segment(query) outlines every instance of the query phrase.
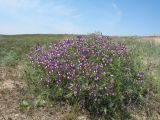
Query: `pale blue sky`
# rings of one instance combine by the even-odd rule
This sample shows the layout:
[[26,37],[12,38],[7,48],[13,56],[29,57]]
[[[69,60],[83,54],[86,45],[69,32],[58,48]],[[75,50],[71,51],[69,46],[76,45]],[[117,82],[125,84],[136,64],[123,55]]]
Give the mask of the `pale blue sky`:
[[84,34],[91,33],[98,31],[102,32],[103,34],[114,35],[160,35],[160,0],[0,0],[0,34],[28,34],[43,33],[47,34],[64,33]]

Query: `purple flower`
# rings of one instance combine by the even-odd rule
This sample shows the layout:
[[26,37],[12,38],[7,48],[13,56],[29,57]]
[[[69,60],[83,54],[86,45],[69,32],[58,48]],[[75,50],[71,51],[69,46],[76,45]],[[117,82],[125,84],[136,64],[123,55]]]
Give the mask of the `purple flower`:
[[109,58],[105,61],[109,64],[111,64],[113,60],[112,58]]
[[83,37],[80,35],[75,36],[78,38],[76,39],[81,39]]
[[85,100],[83,99],[81,99],[79,103],[81,108],[84,108],[85,106]]
[[140,78],[144,77],[144,72],[142,71],[138,73],[138,77],[142,77]]

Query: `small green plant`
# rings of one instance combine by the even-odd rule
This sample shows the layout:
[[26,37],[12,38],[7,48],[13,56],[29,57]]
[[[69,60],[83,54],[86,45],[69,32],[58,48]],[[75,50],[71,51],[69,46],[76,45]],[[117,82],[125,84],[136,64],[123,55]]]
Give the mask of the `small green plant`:
[[44,107],[46,105],[47,101],[45,99],[44,101],[44,97],[43,99],[41,95],[40,95],[35,99],[34,103],[34,107]]
[[19,103],[18,108],[21,112],[22,111],[29,110],[31,107],[31,105],[28,101],[24,100],[23,101]]
[[134,60],[133,53],[127,50],[126,46],[122,43],[119,42],[117,43],[112,42],[109,38],[101,35],[96,35],[89,38],[85,38],[81,36],[77,36],[74,40],[67,40],[57,43],[51,43],[47,46],[43,47],[42,45],[38,44],[35,49],[31,50],[29,54],[30,64],[33,67],[27,66],[30,68],[25,71],[26,76],[30,85],[36,86],[37,90],[47,98],[51,100],[61,101],[65,101],[72,105],[77,104],[83,109],[89,111],[95,118],[100,117],[106,119],[111,119],[118,115],[122,119],[127,115],[124,111],[127,105],[130,105],[134,103],[138,104],[142,99],[142,97],[146,91],[144,85],[145,75],[142,70],[142,66],[140,60]]

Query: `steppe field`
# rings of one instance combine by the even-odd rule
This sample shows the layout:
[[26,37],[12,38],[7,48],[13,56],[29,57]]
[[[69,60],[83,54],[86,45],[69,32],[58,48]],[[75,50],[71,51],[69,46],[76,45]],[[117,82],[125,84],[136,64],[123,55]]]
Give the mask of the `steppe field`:
[[[85,41],[83,45],[83,38],[97,40],[102,38],[96,38],[97,35],[82,35],[82,36],[62,34],[56,34],[42,35],[40,34],[32,35],[0,35],[0,120],[91,120],[120,119],[143,120],[160,120],[160,36],[97,36],[99,37],[104,37],[107,42],[106,46],[111,44],[113,46],[120,43],[124,43],[128,55],[132,54],[132,56],[127,63],[118,62],[118,58],[114,57],[111,59],[109,66],[107,63],[106,67],[101,70],[105,75],[104,69],[107,69],[111,75],[97,76],[93,73],[93,74],[90,73],[88,78],[83,75],[86,71],[81,73],[75,73],[78,77],[73,77],[74,83],[72,80],[73,76],[69,76],[67,69],[63,77],[67,76],[66,79],[71,79],[71,81],[62,83],[64,84],[55,82],[59,73],[54,71],[48,79],[48,73],[43,73],[49,69],[36,62],[37,59],[45,58],[44,54],[39,54],[38,50],[44,48],[49,53],[51,42],[52,44],[52,50],[59,51],[61,48],[54,48],[56,45],[60,47],[59,43],[70,45],[69,48],[65,49],[69,51],[65,58],[72,63],[78,64],[74,52],[78,53],[80,52],[75,50],[82,50],[82,57],[101,65],[100,57],[93,56],[84,51],[80,48],[74,48],[70,42],[79,39],[82,43],[77,43],[78,45],[82,45],[84,49],[91,44],[96,46],[98,51],[103,50],[98,46],[102,43],[94,44]],[[89,97],[90,93],[85,92],[93,85],[97,86],[96,90],[99,89],[97,93],[98,97],[93,100]],[[111,88],[115,93],[108,93],[106,98],[103,97],[104,93],[100,96],[98,93],[101,89],[98,87],[103,87],[104,84],[109,86],[103,88],[109,89],[113,85],[113,89]],[[80,89],[71,93],[65,85],[75,85],[73,84],[80,85]],[[134,73],[125,72],[122,66],[127,69],[131,69]],[[136,79],[140,81],[141,86],[137,87],[135,83]],[[139,70],[143,71],[138,74],[139,78],[134,74]],[[92,76],[95,81],[100,79],[102,82],[92,82]],[[85,100],[85,105],[81,105],[81,99]],[[122,82],[126,78],[132,82]],[[88,65],[85,70],[91,68],[91,64]],[[106,79],[110,83],[103,83]],[[58,71],[61,68],[54,68]],[[94,53],[98,56],[100,53]],[[33,54],[29,57],[28,57],[30,53]],[[77,79],[81,82],[78,84]],[[73,69],[78,70],[74,66]],[[61,78],[58,82],[62,82]],[[91,60],[89,56],[93,57]],[[68,41],[63,43],[64,40]],[[41,47],[37,48],[40,44]],[[88,86],[85,88],[86,83]],[[77,44],[74,41],[73,44]],[[91,81],[87,80],[91,78]],[[111,53],[115,50],[114,48]],[[106,99],[107,103],[104,102]],[[98,71],[98,69],[94,68]]]

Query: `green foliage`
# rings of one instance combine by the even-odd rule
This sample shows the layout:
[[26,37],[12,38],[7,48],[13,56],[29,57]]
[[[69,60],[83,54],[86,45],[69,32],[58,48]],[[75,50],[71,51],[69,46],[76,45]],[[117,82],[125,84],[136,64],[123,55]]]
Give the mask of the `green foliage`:
[[0,60],[0,65],[4,65],[2,66],[6,65],[10,65],[11,66],[17,63],[18,62],[18,58],[19,58],[16,52],[13,51],[13,50],[6,52],[5,49],[0,53],[4,56],[2,57],[1,55],[2,58]]
[[31,105],[28,101],[24,100],[23,101],[19,103],[18,108],[19,110],[23,112],[23,111],[28,110],[31,108]]

